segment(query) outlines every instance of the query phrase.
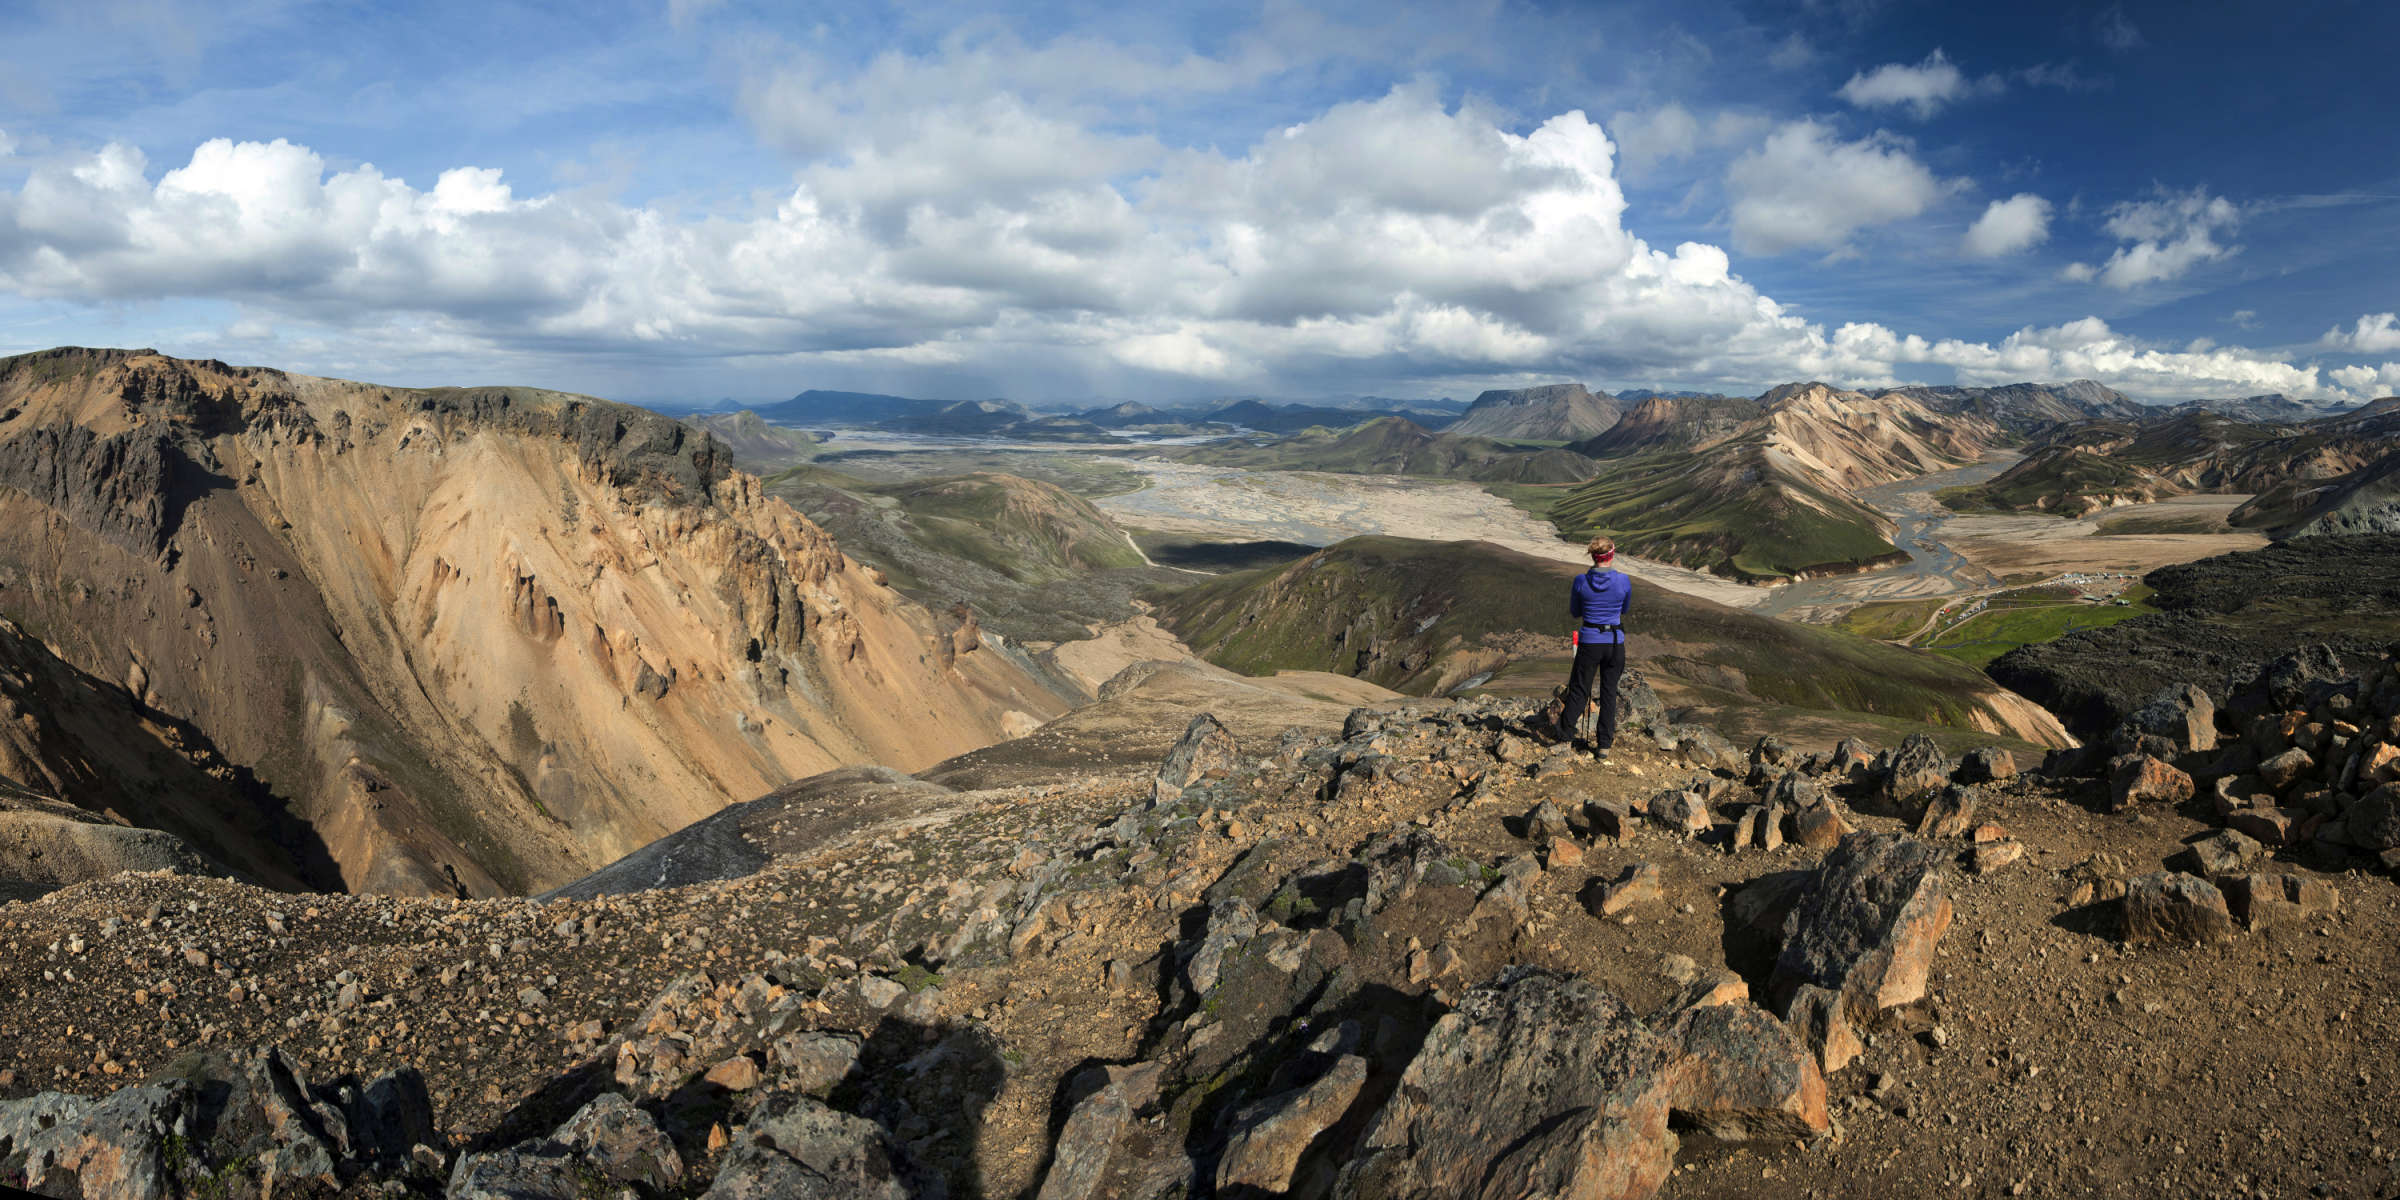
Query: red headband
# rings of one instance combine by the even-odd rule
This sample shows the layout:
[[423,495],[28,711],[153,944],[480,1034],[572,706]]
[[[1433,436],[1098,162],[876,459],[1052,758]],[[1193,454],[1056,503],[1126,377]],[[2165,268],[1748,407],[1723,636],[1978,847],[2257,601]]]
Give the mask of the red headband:
[[1594,555],[1594,561],[1598,563],[1607,563],[1613,561],[1616,553],[1612,550]]

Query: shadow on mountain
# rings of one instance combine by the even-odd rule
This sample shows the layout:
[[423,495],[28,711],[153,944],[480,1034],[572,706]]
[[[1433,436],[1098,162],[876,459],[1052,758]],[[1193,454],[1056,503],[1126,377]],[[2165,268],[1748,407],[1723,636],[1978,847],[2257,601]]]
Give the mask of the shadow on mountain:
[[1203,541],[1154,543],[1145,547],[1150,559],[1162,566],[1214,572],[1230,572],[1283,564],[1309,555],[1320,548],[1300,543],[1277,540],[1215,542]]

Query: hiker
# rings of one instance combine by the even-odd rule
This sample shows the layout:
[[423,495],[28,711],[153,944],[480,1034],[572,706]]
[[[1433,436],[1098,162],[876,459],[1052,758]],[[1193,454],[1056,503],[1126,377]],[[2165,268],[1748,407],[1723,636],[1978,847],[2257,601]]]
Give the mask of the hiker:
[[1579,624],[1572,637],[1575,656],[1557,729],[1562,739],[1571,737],[1588,703],[1594,701],[1593,680],[1598,678],[1597,718],[1593,743],[1595,756],[1605,761],[1614,743],[1618,713],[1618,689],[1625,662],[1624,622],[1630,605],[1631,580],[1612,566],[1616,544],[1608,537],[1595,537],[1586,545],[1593,567],[1573,580],[1570,592],[1570,612]]

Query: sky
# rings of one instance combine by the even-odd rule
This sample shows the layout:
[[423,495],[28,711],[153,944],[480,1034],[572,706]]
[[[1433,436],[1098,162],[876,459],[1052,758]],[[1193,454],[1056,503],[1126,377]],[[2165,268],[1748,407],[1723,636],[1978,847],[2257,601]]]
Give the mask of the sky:
[[526,383],[662,405],[773,399],[812,387],[1047,403],[1249,395],[1438,397],[1548,381],[1748,394],[1803,378],[1856,386],[2094,379],[2149,401],[2272,393],[2350,403],[2400,391],[2400,102],[2383,82],[2400,6],[2340,0],[1984,5],[1866,0],[1634,3],[855,5],[696,0],[388,4],[275,0],[0,0],[0,354],[64,344],[131,346],[399,385]]

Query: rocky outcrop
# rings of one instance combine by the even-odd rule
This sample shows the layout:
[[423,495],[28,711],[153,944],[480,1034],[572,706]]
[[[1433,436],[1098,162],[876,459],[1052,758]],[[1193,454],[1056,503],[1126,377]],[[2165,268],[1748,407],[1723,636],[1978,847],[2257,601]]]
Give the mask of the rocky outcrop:
[[1672,1169],[1678,1138],[1669,1128],[1672,1114],[1719,1134],[1809,1138],[1828,1130],[1823,1077],[1796,1041],[1776,1024],[1738,1009],[1694,1009],[1663,1034],[1582,980],[1521,968],[1469,993],[1432,1030],[1340,1178],[1344,1195],[1638,1197],[1652,1195]]
[[1853,1029],[1866,1027],[1883,1010],[1913,1003],[1924,995],[1938,943],[1954,915],[1946,878],[1949,854],[1926,842],[1899,835],[1852,834],[1827,855],[1818,875],[1784,924],[1782,944],[1769,985],[1770,998],[1810,1042],[1828,1071],[1839,1069],[1859,1049]]

